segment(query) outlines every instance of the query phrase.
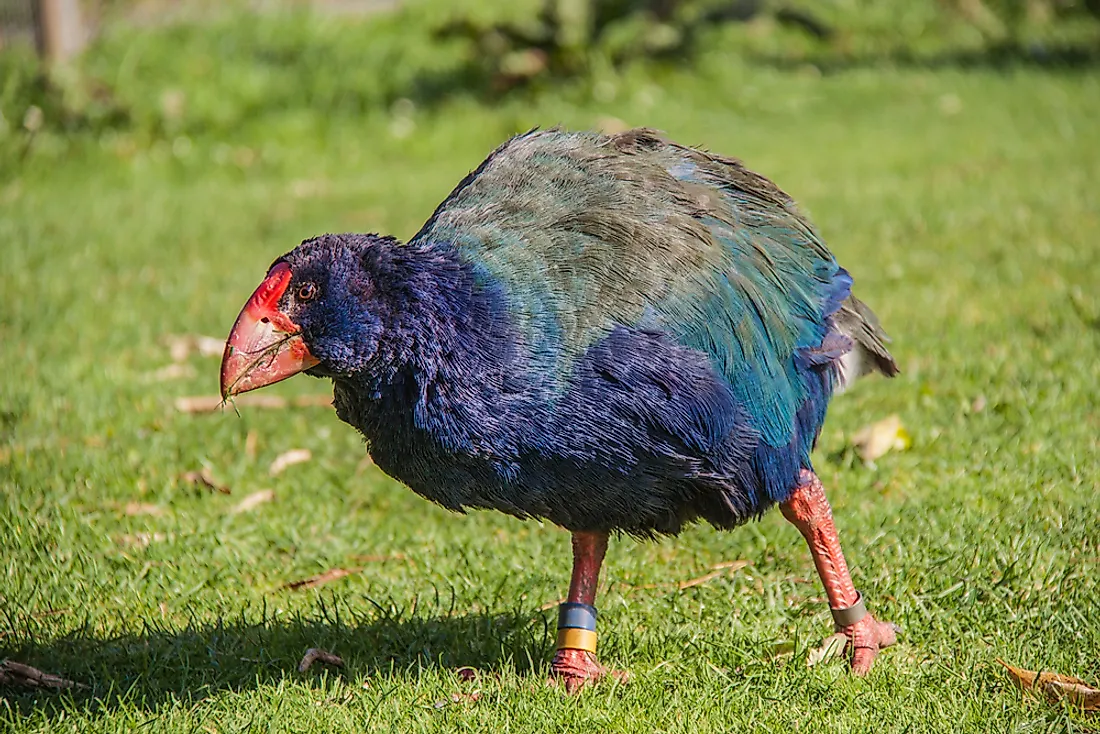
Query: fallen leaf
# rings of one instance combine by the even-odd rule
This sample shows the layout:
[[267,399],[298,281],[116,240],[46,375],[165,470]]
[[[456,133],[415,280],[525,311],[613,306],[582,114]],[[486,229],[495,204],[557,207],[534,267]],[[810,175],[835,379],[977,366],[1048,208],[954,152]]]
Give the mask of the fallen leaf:
[[361,571],[363,569],[358,567],[349,569],[339,568],[333,568],[321,573],[302,580],[291,582],[284,585],[284,588],[295,590],[309,589],[317,587]]
[[1015,684],[1022,690],[1035,690],[1041,692],[1051,701],[1065,700],[1087,711],[1100,711],[1100,689],[1092,686],[1081,679],[1049,672],[1039,672],[1018,668],[1010,665],[998,658],[997,660],[1009,673]]
[[0,662],[0,685],[20,685],[25,687],[55,689],[81,688],[85,690],[88,686],[52,674],[46,673],[34,667],[9,660]]
[[289,467],[293,465],[310,461],[312,457],[310,449],[292,449],[281,454],[273,461],[269,468],[269,475],[274,476],[279,474]]
[[475,680],[478,676],[478,672],[475,668],[468,666],[464,666],[456,669],[456,674],[460,680],[467,682]]
[[873,464],[874,461],[892,450],[906,450],[911,444],[911,439],[901,422],[900,417],[895,414],[884,419],[866,426],[855,433],[852,437],[851,442],[860,458],[867,464]]
[[238,514],[244,512],[250,511],[262,504],[273,501],[275,496],[274,490],[270,489],[265,489],[254,492],[246,497],[229,512],[232,514]]
[[839,657],[843,652],[847,643],[847,637],[842,633],[836,633],[825,640],[822,645],[810,652],[807,659],[807,667],[811,668],[823,662]]
[[145,515],[160,516],[164,515],[166,511],[162,507],[152,504],[131,501],[126,504],[124,508],[125,514],[129,516],[136,516]]
[[344,667],[344,662],[342,658],[330,652],[317,648],[310,648],[306,652],[299,664],[298,668],[299,672],[304,673],[316,662],[318,662],[340,668]]
[[188,483],[198,485],[223,494],[231,494],[231,490],[226,486],[218,484],[214,479],[212,473],[209,469],[204,467],[201,471],[189,471],[181,475],[181,479]]

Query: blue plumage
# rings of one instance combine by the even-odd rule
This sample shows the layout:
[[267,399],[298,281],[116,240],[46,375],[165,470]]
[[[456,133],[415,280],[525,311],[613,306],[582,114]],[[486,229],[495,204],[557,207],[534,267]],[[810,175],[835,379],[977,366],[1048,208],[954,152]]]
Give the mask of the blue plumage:
[[611,137],[551,131],[520,136],[502,147],[460,184],[407,246],[372,235],[330,235],[306,242],[285,257],[297,283],[316,283],[324,296],[310,303],[296,303],[293,286],[279,305],[299,326],[310,351],[320,362],[311,373],[334,378],[337,414],[362,432],[379,467],[424,496],[454,510],[479,507],[547,519],[572,530],[672,533],[700,517],[722,528],[737,525],[789,496],[808,460],[839,374],[839,359],[854,348],[866,352],[888,373],[894,369],[873,316],[850,295],[851,281],[786,195],[739,163],[667,142],[646,130]]

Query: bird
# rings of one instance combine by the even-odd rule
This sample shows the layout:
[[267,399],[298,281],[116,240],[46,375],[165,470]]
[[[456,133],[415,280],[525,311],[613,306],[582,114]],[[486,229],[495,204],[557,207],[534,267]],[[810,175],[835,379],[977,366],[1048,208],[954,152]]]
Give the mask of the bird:
[[737,159],[678,143],[646,127],[610,134],[551,128],[516,135],[496,149],[451,192],[417,233],[405,243],[381,234],[327,234],[309,239],[276,259],[239,314],[227,339],[221,369],[222,400],[302,373],[331,380],[337,417],[359,431],[376,466],[418,494],[456,513],[485,509],[551,522],[571,532],[573,567],[567,598],[559,605],[557,643],[550,676],[572,692],[611,674],[596,655],[596,589],[609,538],[673,536],[698,520],[729,531],[777,506],[806,540],[853,674],[867,674],[879,650],[895,643],[898,628],[871,615],[848,570],[824,488],[810,456],[832,397],[863,374],[899,372],[879,320],[852,292],[852,279],[790,196]]

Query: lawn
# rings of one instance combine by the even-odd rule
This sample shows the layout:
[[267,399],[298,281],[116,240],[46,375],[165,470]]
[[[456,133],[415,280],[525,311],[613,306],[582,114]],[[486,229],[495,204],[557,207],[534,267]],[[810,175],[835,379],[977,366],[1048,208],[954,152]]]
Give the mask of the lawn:
[[[1100,101],[1097,67],[1048,68],[1032,63],[850,63],[834,70],[734,52],[717,40],[689,67],[646,66],[487,104],[466,93],[379,103],[371,90],[390,49],[412,32],[401,20],[280,19],[120,32],[92,50],[85,64],[151,117],[97,131],[43,129],[0,173],[0,655],[85,684],[67,693],[0,689],[0,729],[19,732],[462,731],[703,731],[1050,732],[1100,730],[1098,716],[1021,695],[996,660],[1100,682]],[[865,381],[835,400],[815,454],[856,580],[875,612],[905,630],[866,679],[852,679],[839,659],[807,667],[808,653],[832,630],[822,591],[801,538],[776,512],[729,534],[701,526],[662,542],[612,541],[599,596],[602,660],[632,673],[630,685],[603,684],[574,698],[544,684],[554,642],[553,602],[565,592],[570,566],[568,535],[558,528],[487,513],[457,516],[420,499],[371,465],[356,433],[313,397],[331,393],[328,384],[301,376],[265,392],[290,399],[285,407],[187,414],[176,399],[217,393],[218,357],[172,346],[183,334],[222,337],[270,262],[305,237],[328,231],[378,231],[409,237],[456,182],[509,134],[538,125],[608,126],[619,122],[660,128],[676,139],[740,157],[800,200],[891,334],[902,375]],[[339,64],[314,45],[303,58],[319,65],[316,80],[274,64],[221,68],[218,60],[248,57],[254,39],[281,39],[325,38]],[[897,414],[912,442],[866,465],[851,449],[851,436],[864,425]],[[310,646],[337,652],[347,665],[298,673],[298,661]],[[312,459],[271,475],[271,462],[291,449],[309,449]],[[676,586],[738,559],[750,564],[685,589]],[[287,586],[334,568],[352,572],[310,589]],[[360,46],[374,66],[339,71]],[[187,480],[204,469],[227,494]],[[316,83],[296,106],[286,85]],[[242,507],[245,498],[270,488],[274,500]],[[461,665],[482,671],[472,683],[455,675]],[[15,147],[11,119],[0,143]]]

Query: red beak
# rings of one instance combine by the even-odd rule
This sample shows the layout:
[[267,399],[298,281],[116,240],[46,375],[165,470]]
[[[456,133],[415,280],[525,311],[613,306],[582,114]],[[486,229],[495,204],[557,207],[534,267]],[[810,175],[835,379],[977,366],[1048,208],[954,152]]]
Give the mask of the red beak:
[[278,303],[293,277],[287,263],[278,263],[270,271],[265,279],[252,295],[240,313],[227,340],[221,368],[221,392],[223,399],[284,380],[319,363],[309,350],[301,336],[301,329],[278,309]]

